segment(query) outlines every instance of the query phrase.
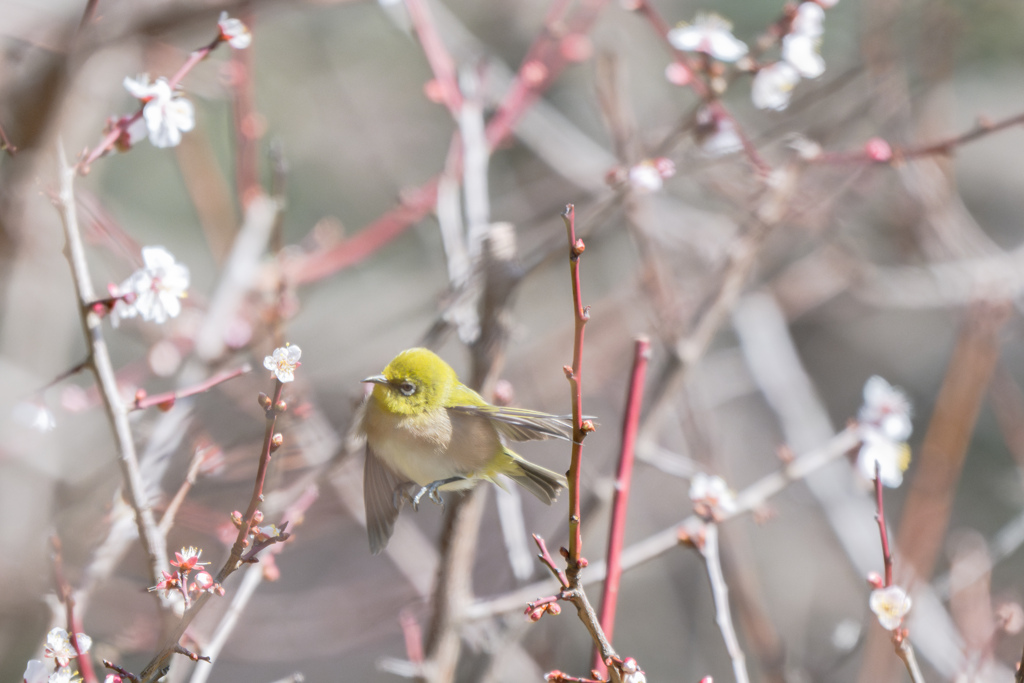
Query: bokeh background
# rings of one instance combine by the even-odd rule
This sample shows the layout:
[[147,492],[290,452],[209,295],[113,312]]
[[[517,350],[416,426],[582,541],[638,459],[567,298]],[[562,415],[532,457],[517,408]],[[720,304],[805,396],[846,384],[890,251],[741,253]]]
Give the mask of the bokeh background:
[[[209,673],[217,681],[277,681],[300,671],[309,680],[393,681],[406,651],[401,619],[428,627],[443,513],[433,505],[405,512],[389,555],[370,556],[359,517],[361,454],[349,438],[365,375],[375,374],[401,349],[428,342],[468,378],[472,356],[448,320],[464,294],[453,293],[437,215],[432,210],[380,247],[316,277],[302,277],[302,258],[339,249],[445,170],[457,124],[426,92],[432,72],[401,3],[308,1],[231,3],[98,0],[91,22],[79,31],[84,2],[2,0],[0,124],[19,151],[0,159],[0,481],[0,678],[15,681],[53,624],[50,536],[59,535],[69,580],[89,589],[79,609],[96,654],[138,671],[157,649],[160,621],[138,544],[104,568],[95,563],[124,513],[110,427],[88,372],[50,383],[87,354],[58,215],[52,204],[58,145],[72,157],[99,142],[106,120],[134,110],[121,81],[142,72],[168,76],[212,36],[223,8],[249,21],[255,40],[244,54],[220,48],[182,81],[196,109],[196,126],[173,151],[147,144],[98,160],[75,187],[95,287],[122,281],[139,263],[139,246],[162,244],[191,269],[192,287],[182,315],[162,327],[131,321],[106,332],[125,397],[169,390],[250,361],[258,370],[164,411],[133,412],[132,427],[157,511],[178,489],[197,450],[209,456],[168,537],[169,550],[195,544],[218,568],[228,514],[248,501],[263,425],[255,395],[273,386],[261,360],[281,340],[302,346],[303,357],[272,478],[277,509],[316,492],[292,540],[272,562],[281,576],[259,585]],[[920,148],[1023,112],[1024,5],[1011,0],[841,0],[825,17],[823,77],[800,83],[786,112],[757,111],[750,102],[750,75],[734,79],[722,99],[772,172],[760,172],[744,153],[710,157],[693,127],[698,98],[664,77],[672,56],[640,13],[591,1],[569,9],[596,15],[586,34],[565,33],[580,60],[557,72],[486,167],[487,220],[511,225],[520,276],[511,295],[499,375],[514,404],[561,414],[570,410],[562,368],[572,357],[572,307],[561,211],[572,202],[588,247],[582,259],[583,300],[593,308],[585,347],[584,406],[602,423],[585,447],[584,555],[603,557],[633,339],[651,337],[650,399],[665,378],[679,378],[657,402],[662,416],[643,433],[627,527],[627,545],[671,527],[690,514],[689,477],[697,470],[720,474],[738,491],[778,468],[783,444],[799,454],[822,446],[858,412],[864,380],[878,373],[906,390],[914,403],[913,461],[903,487],[886,493],[890,524],[906,539],[901,520],[919,519],[921,536],[941,539],[936,563],[914,582],[935,597],[914,623],[927,680],[1008,680],[1021,647],[996,625],[1021,597],[1024,379],[1020,314],[1024,133],[1016,126],[919,158],[871,165],[861,151],[876,136],[903,150]],[[741,642],[755,681],[879,681],[905,676],[867,606],[866,568],[882,569],[870,492],[844,458],[807,480],[795,482],[758,513],[723,525],[723,559]],[[650,680],[732,679],[702,561],[694,551],[680,546],[625,574],[614,645],[643,664]],[[573,24],[545,25],[549,2],[431,2],[436,28],[458,67],[476,78],[485,115],[492,116],[534,41]],[[532,625],[515,609],[465,623],[458,681],[527,681],[555,668],[584,676],[590,665],[589,636],[570,610]],[[207,317],[254,190],[239,185],[239,166],[255,159],[260,185],[283,200],[279,223],[250,270],[226,319]],[[471,593],[491,599],[548,577],[538,562],[523,564],[524,533],[506,543],[495,500],[510,494],[486,490]],[[732,19],[736,36],[752,45],[785,10],[781,1],[653,2],[670,25],[710,10]],[[567,542],[565,498],[551,508],[521,499],[523,526],[556,547]],[[641,193],[622,180],[630,166],[655,155],[671,159],[678,170],[659,192]],[[940,474],[923,480],[924,500],[951,498],[950,513],[904,518],[904,500],[930,457]],[[237,574],[192,628],[195,647],[207,645],[241,579]],[[562,443],[524,444],[522,454],[554,470],[567,468],[569,449]],[[709,317],[719,315],[708,344],[679,367],[679,351]],[[852,156],[836,164],[798,158],[795,139]],[[196,334],[212,327],[225,345],[214,355],[196,352]],[[741,273],[736,297],[721,297],[726,274]],[[55,417],[51,431],[32,428],[40,407]],[[193,676],[189,663],[174,670],[174,681]]]

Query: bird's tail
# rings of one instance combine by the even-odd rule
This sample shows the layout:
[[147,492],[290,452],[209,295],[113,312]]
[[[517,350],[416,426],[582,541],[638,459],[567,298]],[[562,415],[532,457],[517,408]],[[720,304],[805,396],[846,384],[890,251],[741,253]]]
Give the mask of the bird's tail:
[[537,465],[509,452],[513,456],[514,464],[504,473],[543,502],[549,505],[556,500],[561,489],[567,487],[567,482],[564,476]]

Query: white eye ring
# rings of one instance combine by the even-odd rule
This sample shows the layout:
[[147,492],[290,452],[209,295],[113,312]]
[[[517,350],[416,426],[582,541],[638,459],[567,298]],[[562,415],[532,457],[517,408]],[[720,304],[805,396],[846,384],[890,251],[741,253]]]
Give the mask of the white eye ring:
[[403,381],[399,386],[399,390],[403,395],[408,396],[413,395],[416,391],[416,385],[409,381]]

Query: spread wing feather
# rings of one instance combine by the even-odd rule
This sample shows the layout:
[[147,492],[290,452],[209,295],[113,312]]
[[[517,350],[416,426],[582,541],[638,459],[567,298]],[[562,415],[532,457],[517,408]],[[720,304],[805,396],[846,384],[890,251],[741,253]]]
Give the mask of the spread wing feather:
[[371,448],[367,444],[364,473],[364,499],[366,515],[366,524],[371,552],[375,555],[379,554],[386,546],[393,532],[395,523],[403,499],[395,495],[397,489],[406,482],[389,468],[376,456]]
[[449,411],[485,418],[491,421],[495,428],[504,436],[515,441],[522,441],[553,438],[558,438],[571,441],[573,432],[571,415],[554,415],[516,408],[492,406],[486,405],[462,405],[449,407]]

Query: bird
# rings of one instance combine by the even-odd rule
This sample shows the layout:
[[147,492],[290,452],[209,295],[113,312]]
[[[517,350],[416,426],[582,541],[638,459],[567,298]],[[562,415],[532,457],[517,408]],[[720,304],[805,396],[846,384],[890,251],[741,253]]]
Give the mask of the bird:
[[497,475],[504,474],[549,506],[567,484],[565,476],[528,461],[504,445],[504,440],[520,441],[553,438],[573,440],[572,417],[488,404],[479,394],[462,383],[452,367],[431,350],[418,347],[402,351],[379,373],[361,381],[374,385],[365,405],[361,426],[366,438],[364,493],[367,530],[371,552],[375,555],[384,550],[393,532],[395,521],[406,499],[416,508],[424,495],[443,505],[438,492],[469,489],[482,479],[504,487]]

